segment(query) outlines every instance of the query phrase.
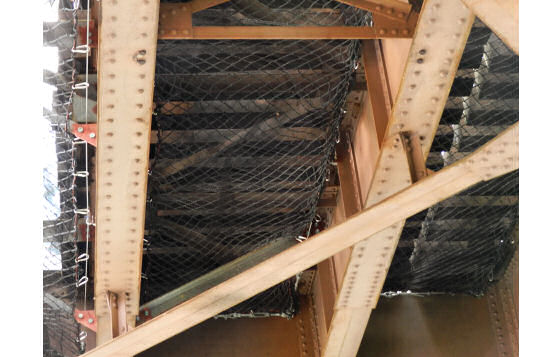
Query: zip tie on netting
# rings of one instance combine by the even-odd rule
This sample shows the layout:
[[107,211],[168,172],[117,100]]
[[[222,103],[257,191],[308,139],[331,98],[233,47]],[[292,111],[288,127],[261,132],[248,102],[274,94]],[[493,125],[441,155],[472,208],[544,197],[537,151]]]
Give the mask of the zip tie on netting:
[[300,235],[300,237],[299,235],[296,239],[296,241],[301,242],[305,242],[303,241],[307,240],[308,237],[305,237]]

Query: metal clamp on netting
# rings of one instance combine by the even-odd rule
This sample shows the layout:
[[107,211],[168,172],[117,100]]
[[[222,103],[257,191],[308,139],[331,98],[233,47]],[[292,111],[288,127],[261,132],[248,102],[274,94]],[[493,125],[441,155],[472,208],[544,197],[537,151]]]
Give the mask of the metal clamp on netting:
[[75,258],[75,262],[77,263],[81,262],[85,262],[89,260],[89,254],[85,253],[84,253]]
[[87,82],[81,82],[72,86],[73,91],[74,90],[81,89],[85,89],[89,88],[90,84]]
[[87,226],[96,226],[96,223],[94,221],[94,217],[91,215],[87,215],[86,218],[86,222],[85,222]]
[[80,287],[84,285],[88,282],[89,278],[86,276],[84,276],[80,278],[76,283],[76,287]]
[[73,173],[73,176],[82,177],[87,177],[89,176],[89,172],[87,171],[78,171]]
[[71,50],[73,52],[71,53],[85,54],[89,54],[90,50],[90,48],[89,46],[85,44],[86,45],[81,45],[77,46]]
[[76,340],[76,342],[80,342],[84,341],[87,337],[87,332],[85,331],[81,331],[79,334],[79,335]]
[[74,212],[76,214],[85,215],[89,215],[89,209],[87,208],[83,208],[79,209],[75,209]]

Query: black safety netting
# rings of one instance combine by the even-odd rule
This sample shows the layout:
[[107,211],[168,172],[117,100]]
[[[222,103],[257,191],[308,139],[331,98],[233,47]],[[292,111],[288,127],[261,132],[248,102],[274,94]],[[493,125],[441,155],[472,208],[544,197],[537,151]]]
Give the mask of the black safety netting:
[[[419,293],[439,292],[444,293],[464,293],[480,295],[504,272],[518,245],[516,230],[518,219],[518,171],[481,183],[407,219],[383,289],[386,294],[409,291]],[[466,156],[493,138],[509,126],[518,121],[519,82],[518,78],[519,58],[484,24],[476,19],[467,43],[427,161],[428,168],[436,171]]]
[[[243,40],[224,41],[162,40],[158,44],[154,94],[155,108],[151,138],[151,174],[149,178],[145,253],[143,263],[142,302],[147,302],[259,247],[280,239],[292,240],[307,236],[333,153],[347,93],[354,77],[359,48],[359,41]],[[272,18],[279,22],[294,15],[308,21],[308,14],[335,16],[344,24],[360,25],[369,22],[370,14],[328,1],[229,1],[231,3],[199,12],[212,19],[211,24],[220,24],[216,19],[235,19],[251,24],[264,24]],[[296,277],[282,283],[223,313],[225,317],[274,315],[291,317],[294,313]],[[269,7],[281,5],[280,11],[265,12],[265,17],[244,7],[256,3]]]
[[78,226],[82,219],[80,208],[84,201],[83,189],[85,182],[79,174],[83,169],[83,154],[82,145],[76,144],[74,136],[70,132],[69,122],[72,115],[72,99],[79,65],[72,50],[75,46],[77,13],[81,10],[69,8],[72,3],[53,1],[43,6],[45,18],[43,24],[43,91],[44,97],[42,125],[42,149],[40,153],[43,163],[43,241],[43,356],[53,357],[62,356],[77,356],[84,351],[85,335],[73,316],[75,308],[84,309],[83,289],[87,279],[81,280],[83,284],[77,287],[79,281],[84,275],[84,263],[75,261],[84,252],[84,243],[79,242]]

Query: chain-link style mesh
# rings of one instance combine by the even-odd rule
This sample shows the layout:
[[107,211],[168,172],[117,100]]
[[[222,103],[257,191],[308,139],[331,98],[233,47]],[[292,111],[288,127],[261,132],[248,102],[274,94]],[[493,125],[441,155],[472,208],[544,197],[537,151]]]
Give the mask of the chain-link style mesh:
[[[346,97],[354,75],[359,46],[358,41],[277,41],[249,40],[222,41],[166,40],[158,43],[154,99],[156,106],[153,124],[147,229],[148,233],[143,266],[142,301],[146,302],[272,241],[306,236],[326,177],[328,164],[331,160]],[[281,9],[265,13],[247,8],[247,4],[262,4],[266,7],[279,6],[277,1],[232,1],[228,4],[200,12],[213,25],[219,25],[216,17],[252,24],[274,24],[296,16],[307,21],[307,14],[335,16],[356,25],[367,22],[370,14],[344,7],[330,1],[312,1],[280,2]],[[269,314],[291,316],[294,311],[295,277],[225,312],[226,316]],[[334,3],[330,11],[323,9]]]
[[[517,246],[516,226],[518,219],[518,172],[512,172],[496,179],[479,184],[408,219],[405,226],[384,287],[383,292],[395,292],[399,291],[461,293],[482,294],[490,283],[503,273]],[[447,166],[472,152],[518,120],[518,77],[519,61],[517,56],[484,24],[476,20],[465,48],[458,71],[427,161],[427,166],[434,171]]]
[[43,70],[43,86],[52,92],[51,98],[43,109],[43,122],[45,126],[43,140],[44,149],[43,186],[43,302],[43,356],[75,356],[80,354],[84,347],[84,341],[80,341],[81,331],[72,314],[77,303],[82,309],[82,301],[78,304],[78,298],[82,297],[76,286],[77,279],[83,276],[83,263],[76,263],[76,259],[83,250],[82,243],[77,242],[77,225],[79,216],[76,212],[83,198],[77,191],[77,187],[83,187],[84,183],[75,173],[83,169],[79,164],[82,151],[74,142],[68,126],[72,108],[72,86],[75,82],[77,64],[72,50],[76,36],[77,11],[65,6],[72,4],[61,3],[58,8],[53,9],[57,14],[57,20],[43,22],[43,45],[48,54],[43,60],[43,64],[51,66]]

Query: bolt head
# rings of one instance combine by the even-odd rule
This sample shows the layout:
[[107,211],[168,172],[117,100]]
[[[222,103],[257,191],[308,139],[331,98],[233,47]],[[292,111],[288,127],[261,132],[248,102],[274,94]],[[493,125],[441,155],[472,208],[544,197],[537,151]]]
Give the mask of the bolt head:
[[88,323],[92,324],[94,320],[91,318],[89,318],[88,321]]
[[78,316],[79,319],[81,319],[85,316],[81,313],[79,313]]
[[84,130],[84,128],[82,127],[78,127],[77,131],[80,133],[82,133]]
[[89,134],[90,138],[95,138],[96,136],[96,134],[95,133],[91,133]]

